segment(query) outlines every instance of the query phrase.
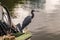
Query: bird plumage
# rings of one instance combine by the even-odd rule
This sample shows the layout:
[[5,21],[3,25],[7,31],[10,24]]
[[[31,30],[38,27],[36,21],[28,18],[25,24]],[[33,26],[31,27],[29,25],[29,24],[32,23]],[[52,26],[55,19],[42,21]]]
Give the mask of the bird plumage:
[[22,30],[28,25],[29,25],[30,22],[31,24],[31,21],[34,17],[34,12],[33,14],[34,10],[31,11],[31,16],[28,16],[24,19],[21,30]]

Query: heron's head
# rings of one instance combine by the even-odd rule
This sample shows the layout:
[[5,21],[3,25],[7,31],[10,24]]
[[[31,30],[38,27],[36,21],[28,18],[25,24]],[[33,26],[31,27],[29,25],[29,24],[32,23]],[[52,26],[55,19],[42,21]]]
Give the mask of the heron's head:
[[31,14],[34,14],[32,13],[36,11],[35,10],[31,10]]
[[34,10],[30,11],[32,12],[36,11]]

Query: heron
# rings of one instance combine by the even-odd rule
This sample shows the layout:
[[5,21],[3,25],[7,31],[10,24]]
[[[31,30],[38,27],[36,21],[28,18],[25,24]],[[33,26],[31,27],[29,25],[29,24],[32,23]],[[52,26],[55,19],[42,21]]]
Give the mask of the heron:
[[32,22],[31,21],[34,17],[34,11],[36,10],[31,10],[31,16],[28,16],[24,19],[21,30],[22,30],[28,25],[30,25],[28,24]]

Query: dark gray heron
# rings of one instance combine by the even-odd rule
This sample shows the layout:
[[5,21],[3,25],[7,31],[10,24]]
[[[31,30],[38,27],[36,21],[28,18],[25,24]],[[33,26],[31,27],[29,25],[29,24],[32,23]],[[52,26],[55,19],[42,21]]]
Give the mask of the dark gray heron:
[[31,12],[31,16],[28,16],[24,19],[21,30],[22,30],[28,25],[29,25],[30,22],[31,24],[31,20],[34,18],[34,13],[32,13],[36,10],[32,10]]

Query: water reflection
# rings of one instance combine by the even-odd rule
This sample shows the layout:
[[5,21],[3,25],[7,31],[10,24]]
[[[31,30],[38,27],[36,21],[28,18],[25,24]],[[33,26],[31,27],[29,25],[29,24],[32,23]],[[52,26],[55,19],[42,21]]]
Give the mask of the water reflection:
[[59,0],[46,0],[45,8],[46,12],[50,13],[57,9],[58,8],[54,7],[59,5]]
[[4,0],[6,1],[2,0],[1,0],[2,4],[3,5],[7,7],[10,11],[14,8],[15,5],[20,4],[24,4],[26,7],[26,5],[30,5],[31,7],[31,8],[35,9],[36,8],[42,8],[44,5],[46,1],[44,0],[26,0],[26,2],[25,2],[21,0]]

